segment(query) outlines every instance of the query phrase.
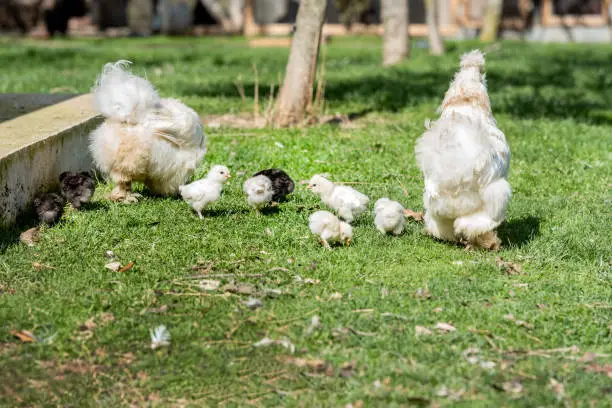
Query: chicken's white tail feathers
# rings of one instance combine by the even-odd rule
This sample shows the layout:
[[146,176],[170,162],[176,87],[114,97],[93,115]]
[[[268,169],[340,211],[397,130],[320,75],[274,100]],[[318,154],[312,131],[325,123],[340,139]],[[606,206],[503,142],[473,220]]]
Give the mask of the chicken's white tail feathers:
[[466,53],[461,56],[460,63],[461,69],[464,69],[472,67],[478,68],[481,72],[485,64],[485,60],[483,52],[479,50],[473,50],[472,52]]
[[149,111],[160,103],[160,97],[150,82],[133,74],[129,71],[130,61],[120,60],[114,63],[106,63],[98,77],[93,91],[94,95],[94,106],[97,111],[108,119],[125,123],[138,124]]

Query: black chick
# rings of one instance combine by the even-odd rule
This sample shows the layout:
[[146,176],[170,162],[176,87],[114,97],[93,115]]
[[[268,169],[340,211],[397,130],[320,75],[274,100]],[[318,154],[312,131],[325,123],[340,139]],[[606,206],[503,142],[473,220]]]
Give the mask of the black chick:
[[78,173],[72,172],[62,172],[59,177],[62,194],[68,202],[70,202],[73,208],[78,210],[83,203],[89,202],[95,191],[95,185],[92,178],[88,172],[82,172]]
[[274,193],[272,199],[273,201],[277,202],[281,201],[285,199],[287,195],[293,192],[295,185],[294,181],[291,179],[287,173],[280,169],[266,169],[258,172],[253,175],[253,177],[260,175],[267,177],[271,180],[272,184],[272,188]]
[[53,225],[61,218],[66,200],[58,194],[54,193],[45,193],[35,198],[33,204],[35,210],[40,220],[48,225]]

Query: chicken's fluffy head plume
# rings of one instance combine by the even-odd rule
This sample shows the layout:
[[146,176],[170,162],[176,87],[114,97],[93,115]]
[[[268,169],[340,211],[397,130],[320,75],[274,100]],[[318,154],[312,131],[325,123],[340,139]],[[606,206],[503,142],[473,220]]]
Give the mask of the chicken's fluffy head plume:
[[137,124],[143,119],[145,115],[160,104],[160,97],[150,82],[131,73],[128,68],[131,62],[123,60],[114,63],[106,64],[97,79],[94,89],[94,106],[97,111],[108,119],[130,124]]
[[460,69],[456,74],[451,84],[439,109],[439,111],[443,113],[450,108],[467,105],[483,110],[487,115],[491,114],[490,100],[487,91],[485,75],[482,71],[485,63],[484,54],[478,50],[474,50],[461,56]]

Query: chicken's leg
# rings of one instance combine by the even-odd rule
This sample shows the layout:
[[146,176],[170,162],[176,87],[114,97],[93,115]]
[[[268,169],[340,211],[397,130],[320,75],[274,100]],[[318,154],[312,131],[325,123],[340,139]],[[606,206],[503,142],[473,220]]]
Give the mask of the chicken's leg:
[[113,189],[111,193],[109,198],[113,201],[127,203],[133,203],[138,202],[138,198],[142,195],[135,193],[131,192],[131,181],[116,181],[116,185]]

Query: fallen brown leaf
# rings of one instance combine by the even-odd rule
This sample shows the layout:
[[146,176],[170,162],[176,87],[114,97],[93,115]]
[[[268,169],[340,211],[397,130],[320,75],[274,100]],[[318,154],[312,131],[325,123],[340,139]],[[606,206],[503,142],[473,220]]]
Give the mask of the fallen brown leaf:
[[207,280],[202,280],[199,282],[199,286],[200,290],[207,291],[212,291],[217,290],[220,286],[221,282],[218,280],[213,280],[205,279]]
[[517,326],[521,326],[526,328],[529,329],[533,329],[534,325],[525,321],[516,319],[514,315],[510,313],[506,315],[505,314],[504,319],[514,322]]
[[153,308],[147,309],[147,312],[150,313],[164,313],[168,311],[168,307],[167,305],[163,305],[157,308]]
[[329,300],[339,300],[343,298],[343,295],[340,293],[339,292],[335,292],[329,296]]
[[453,326],[447,323],[442,322],[438,322],[435,327],[438,330],[445,333],[450,332],[455,332],[456,330],[457,329]]
[[518,381],[515,380],[513,381],[506,382],[502,384],[502,389],[506,392],[512,394],[519,394],[523,392],[523,388],[522,384]]
[[600,365],[596,363],[585,366],[585,369],[587,372],[600,373],[606,374],[609,378],[612,378],[612,364],[610,364]]
[[405,217],[410,218],[412,218],[414,221],[419,222],[423,221],[424,216],[423,212],[416,212],[412,210],[408,209],[405,209],[404,212]]
[[36,342],[36,339],[34,335],[30,332],[25,330],[21,331],[17,331],[11,330],[9,333],[18,338],[23,342],[26,343],[32,342]]
[[97,328],[98,325],[95,322],[95,317],[92,317],[89,319],[78,328],[82,331],[92,330],[96,328]]
[[343,364],[340,368],[340,376],[344,378],[348,378],[354,375],[354,371],[357,365],[355,361],[350,361],[352,362],[347,362]]
[[563,399],[565,392],[564,385],[553,378],[550,378],[550,385],[553,391],[556,395],[558,399]]
[[135,263],[133,260],[126,265],[119,269],[119,272],[125,272],[131,269],[135,264]]
[[524,275],[523,270],[521,265],[507,261],[506,261],[501,257],[497,257],[496,260],[497,265],[504,274],[509,275]]
[[302,358],[284,357],[281,356],[277,358],[281,363],[294,365],[299,368],[305,368],[309,370],[309,371],[321,373],[325,372],[329,364],[325,360],[319,359]]
[[33,246],[41,240],[42,236],[38,227],[28,229],[20,234],[20,241],[25,244],[31,247]]
[[423,326],[417,326],[419,325],[415,326],[415,332],[416,336],[420,336],[427,335],[425,336],[432,335],[433,335],[433,332],[429,329]]
[[227,284],[222,287],[222,291],[237,294],[247,295],[251,295],[255,293],[255,291],[256,291],[254,286],[246,283],[241,283],[237,284]]

